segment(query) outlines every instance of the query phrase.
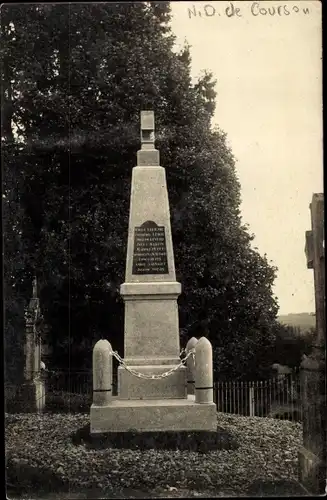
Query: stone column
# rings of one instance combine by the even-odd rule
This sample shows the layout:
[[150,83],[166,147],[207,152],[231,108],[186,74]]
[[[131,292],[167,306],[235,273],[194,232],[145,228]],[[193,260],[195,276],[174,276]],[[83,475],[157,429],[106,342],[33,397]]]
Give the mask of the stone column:
[[195,346],[195,402],[201,404],[213,403],[213,368],[212,347],[210,341],[205,337],[201,337]]
[[[187,371],[187,391],[189,395],[193,395],[195,394],[194,390],[195,384],[195,353],[193,357],[192,355],[187,359],[186,363]],[[187,342],[185,351],[187,355],[192,349],[194,349],[198,341],[199,340],[194,337],[193,337]]]
[[112,348],[110,343],[104,339],[100,339],[95,345],[93,351],[93,405],[100,406],[105,406],[111,403],[112,395]]
[[325,361],[325,271],[324,248],[324,199],[323,194],[314,194],[310,205],[312,230],[306,232],[306,246],[307,266],[314,271],[315,302],[316,312],[316,333],[312,353],[301,362],[301,389],[303,412],[303,445],[299,453],[299,480],[310,493],[320,494],[324,492],[326,480],[326,409],[325,372],[326,368]]

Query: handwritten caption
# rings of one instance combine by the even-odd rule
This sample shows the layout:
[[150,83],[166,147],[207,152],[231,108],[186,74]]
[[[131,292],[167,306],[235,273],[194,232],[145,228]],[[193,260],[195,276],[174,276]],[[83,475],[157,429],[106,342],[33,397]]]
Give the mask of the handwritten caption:
[[293,15],[306,15],[310,14],[310,8],[303,6],[280,4],[276,5],[264,6],[258,2],[247,3],[247,7],[236,7],[233,2],[229,2],[227,6],[222,7],[221,4],[215,6],[211,4],[207,4],[200,8],[193,4],[192,8],[187,9],[189,18],[198,17],[204,17],[225,16],[229,18],[236,17],[243,17],[245,10],[250,13],[253,17],[268,16],[272,16],[279,17]]

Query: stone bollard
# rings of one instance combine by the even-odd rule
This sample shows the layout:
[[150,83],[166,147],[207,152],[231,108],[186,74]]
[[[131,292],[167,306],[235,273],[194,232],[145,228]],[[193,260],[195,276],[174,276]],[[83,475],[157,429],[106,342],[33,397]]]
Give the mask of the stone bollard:
[[195,402],[197,403],[204,404],[213,403],[213,373],[212,350],[211,342],[205,337],[201,337],[195,347]]
[[[187,371],[187,393],[190,395],[194,395],[195,373],[195,363],[194,358],[192,355],[187,359],[186,363]],[[191,350],[194,348],[198,341],[199,340],[194,337],[193,337],[187,342],[185,350],[186,354]]]
[[104,339],[100,339],[95,345],[93,351],[93,404],[97,406],[105,406],[111,403],[112,395],[112,348],[110,343]]

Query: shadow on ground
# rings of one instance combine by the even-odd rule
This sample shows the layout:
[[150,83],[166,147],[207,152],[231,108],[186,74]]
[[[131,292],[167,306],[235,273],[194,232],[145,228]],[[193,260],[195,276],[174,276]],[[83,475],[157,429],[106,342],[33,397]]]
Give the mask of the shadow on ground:
[[186,431],[180,431],[140,432],[136,431],[124,432],[113,432],[91,436],[89,423],[87,425],[79,429],[71,435],[72,442],[76,445],[84,444],[87,448],[96,449],[115,448],[122,449],[141,450],[141,451],[150,449],[191,451],[205,453],[214,450],[233,450],[238,448],[239,444],[234,436],[218,426],[217,431],[198,431],[194,432]]
[[62,492],[61,491],[51,492],[40,491],[33,493],[18,493],[9,489],[7,491],[7,497],[11,500],[26,500],[27,498],[30,500],[72,500],[119,499],[144,499],[167,498],[211,498],[228,497],[228,494],[201,491],[187,490],[186,489],[173,491],[164,490],[153,492],[129,489],[125,489],[118,492],[114,490],[87,489],[82,492],[80,491],[74,490]]
[[155,498],[148,494],[150,493],[131,489],[119,491],[111,490],[106,490],[106,491],[95,488],[86,489],[82,491],[73,490],[69,490],[69,488],[65,488],[64,490],[57,489],[52,491],[45,490],[25,491],[22,490],[18,491],[9,487],[7,490],[7,498],[11,500],[26,500],[27,498],[30,500],[78,500],[87,499],[91,500],[100,499],[122,499]]
[[[107,499],[131,499],[178,498],[214,498],[235,496],[232,494],[226,494],[222,491],[200,491],[174,488],[170,491],[166,489],[161,489],[154,491],[134,489],[130,488],[114,489],[85,488],[81,489],[71,489],[68,482],[64,483],[53,478],[48,477],[47,483],[37,481],[33,482],[33,477],[27,469],[21,469],[15,488],[12,483],[7,484],[7,498],[13,500],[17,499],[21,500],[25,499],[34,500],[58,500]],[[300,484],[293,480],[276,480],[274,481],[256,481],[240,496],[253,498],[258,497],[271,497],[275,498],[282,497],[292,497],[311,496],[301,486]],[[46,489],[43,484],[47,484]]]
[[294,480],[274,480],[270,481],[257,481],[253,482],[246,492],[246,495],[252,497],[266,496],[273,497],[305,496],[309,495],[299,483]]

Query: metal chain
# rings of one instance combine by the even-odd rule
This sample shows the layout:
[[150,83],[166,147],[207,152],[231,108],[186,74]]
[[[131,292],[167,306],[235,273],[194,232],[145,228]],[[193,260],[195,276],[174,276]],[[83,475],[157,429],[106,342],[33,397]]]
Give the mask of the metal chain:
[[[191,349],[186,355],[181,362],[181,363],[175,366],[171,369],[161,374],[153,375],[138,372],[127,366],[123,359],[119,355],[116,351],[112,351],[112,354],[125,369],[131,374],[139,378],[156,380],[165,378],[169,376],[173,373],[180,368],[185,365],[186,360],[191,356],[192,356],[194,360],[195,349]],[[186,351],[183,349],[184,353]]]
[[[163,378],[169,375],[184,365],[188,357],[192,354],[194,360],[194,354],[195,352],[193,348],[192,350],[188,352],[187,356],[182,360],[180,364],[175,367],[167,372],[166,372],[160,376],[156,375],[152,375],[142,374],[130,368],[125,364],[124,360],[120,357],[116,351],[112,351],[112,354],[127,371],[136,376],[140,376],[140,378],[152,379]],[[49,374],[64,373],[62,370],[50,370],[46,368],[43,371]],[[183,347],[180,353],[180,357],[186,354],[186,349]]]

